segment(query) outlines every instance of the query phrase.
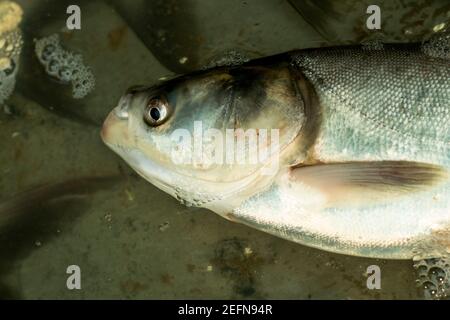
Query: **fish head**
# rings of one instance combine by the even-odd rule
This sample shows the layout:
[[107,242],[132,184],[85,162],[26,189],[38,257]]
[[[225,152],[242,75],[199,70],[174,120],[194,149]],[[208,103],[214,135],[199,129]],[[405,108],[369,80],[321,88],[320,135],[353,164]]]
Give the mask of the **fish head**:
[[223,67],[182,76],[152,87],[135,87],[128,90],[104,122],[101,135],[104,142],[144,178],[171,195],[190,204],[201,206],[205,203],[226,197],[244,188],[259,178],[263,169],[272,168],[266,175],[275,175],[278,168],[274,167],[283,148],[296,138],[304,121],[303,103],[287,66],[270,67],[242,66],[238,67]]

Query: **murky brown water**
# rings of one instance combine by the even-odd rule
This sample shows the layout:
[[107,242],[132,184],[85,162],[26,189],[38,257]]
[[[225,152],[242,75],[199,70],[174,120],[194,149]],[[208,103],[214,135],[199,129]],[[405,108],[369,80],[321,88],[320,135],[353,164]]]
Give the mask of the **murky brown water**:
[[[130,168],[100,141],[99,130],[103,120],[130,85],[155,83],[162,77],[198,69],[227,51],[236,50],[250,57],[257,57],[300,48],[357,42],[374,36],[356,26],[361,8],[348,2],[316,8],[308,1],[257,0],[207,1],[197,0],[171,1],[86,1],[17,1],[24,11],[21,27],[24,42],[15,90],[0,113],[0,132],[2,139],[0,158],[0,199],[6,200],[29,188],[46,183],[62,183],[61,187],[41,197],[24,194],[22,200],[26,204],[15,219],[0,220],[0,297],[33,299],[62,298],[167,298],[370,299],[419,299],[424,296],[415,286],[416,275],[411,261],[386,261],[336,255],[298,245],[223,219],[211,212],[182,206],[177,201],[137,176]],[[73,99],[71,86],[48,76],[34,53],[35,40],[59,33],[62,46],[69,51],[79,53],[95,77],[95,89],[82,99]],[[428,34],[433,26],[449,19],[449,1],[415,1],[418,5],[405,14],[402,8],[414,1],[386,1],[386,38],[395,41],[413,41]],[[78,3],[82,11],[82,30],[66,31],[67,5]],[[382,272],[382,290],[367,290],[365,269],[372,264],[380,265]],[[68,265],[77,265],[81,268],[82,290],[68,290],[66,286]],[[341,12],[349,12],[346,23],[340,23]],[[107,182],[92,177],[117,177]]]

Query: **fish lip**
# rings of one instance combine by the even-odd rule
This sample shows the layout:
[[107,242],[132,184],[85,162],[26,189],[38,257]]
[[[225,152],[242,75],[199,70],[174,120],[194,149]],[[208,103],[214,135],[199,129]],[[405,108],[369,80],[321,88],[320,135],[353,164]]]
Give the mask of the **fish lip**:
[[116,116],[119,120],[124,120],[128,119],[129,115],[128,108],[129,108],[132,97],[132,93],[127,93],[121,97],[117,105],[112,111]]
[[119,117],[116,112],[116,108],[111,111],[108,115],[103,123],[102,127],[100,131],[100,136],[103,142],[107,145],[120,145],[113,141],[117,141],[117,137],[120,136],[122,141],[124,138],[127,142],[129,138],[128,129],[128,119],[124,119]]

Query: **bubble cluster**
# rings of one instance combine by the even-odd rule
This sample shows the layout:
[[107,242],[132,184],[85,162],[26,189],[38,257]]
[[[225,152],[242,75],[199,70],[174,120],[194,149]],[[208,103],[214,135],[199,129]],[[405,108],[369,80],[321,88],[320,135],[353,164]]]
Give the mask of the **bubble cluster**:
[[40,62],[44,67],[47,74],[60,81],[63,83],[71,83],[72,87],[72,94],[75,99],[79,99],[85,97],[95,86],[95,78],[89,67],[85,66],[81,55],[70,52],[66,50],[61,46],[58,34],[54,34],[35,41],[35,52]]
[[175,196],[178,201],[182,204],[188,207],[199,207],[213,201],[221,200],[221,197],[213,195],[209,192],[198,190],[194,191],[187,187],[183,188],[177,187],[175,189]]
[[448,259],[444,258],[438,259],[429,259],[421,260],[415,263],[414,267],[417,271],[418,275],[418,279],[416,281],[418,286],[424,290],[424,294],[426,299],[442,299],[448,297],[450,294],[450,265]]
[[8,98],[14,90],[16,79],[16,75],[18,70],[19,58],[23,43],[21,31],[18,26],[22,18],[23,12],[19,5],[11,1],[4,1],[0,3],[0,104],[3,104]]
[[436,58],[450,59],[450,31],[445,33],[440,33],[436,34],[427,41],[422,44],[422,51],[429,56]]

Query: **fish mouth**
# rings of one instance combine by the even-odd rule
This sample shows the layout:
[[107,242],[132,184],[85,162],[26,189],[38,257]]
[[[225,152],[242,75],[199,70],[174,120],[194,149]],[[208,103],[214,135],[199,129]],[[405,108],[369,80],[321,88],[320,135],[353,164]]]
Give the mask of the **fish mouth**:
[[128,120],[121,117],[120,118],[115,109],[109,113],[103,124],[100,134],[102,141],[112,150],[116,153],[136,171],[143,178],[169,194],[174,195],[174,187],[171,182],[187,178],[181,175],[167,171],[163,166],[150,159],[142,152],[131,143],[128,127]]
[[[152,184],[156,187],[175,198],[182,203],[194,206],[203,206],[225,198],[236,192],[236,182],[227,184],[221,183],[211,183],[210,181],[194,180],[189,176],[169,170],[163,165],[151,159],[138,148],[125,146],[124,144],[110,140],[110,129],[106,128],[101,134],[102,138],[106,145],[116,153],[141,177]],[[243,183],[247,184],[246,178]],[[195,184],[195,188],[192,188],[193,184]]]

